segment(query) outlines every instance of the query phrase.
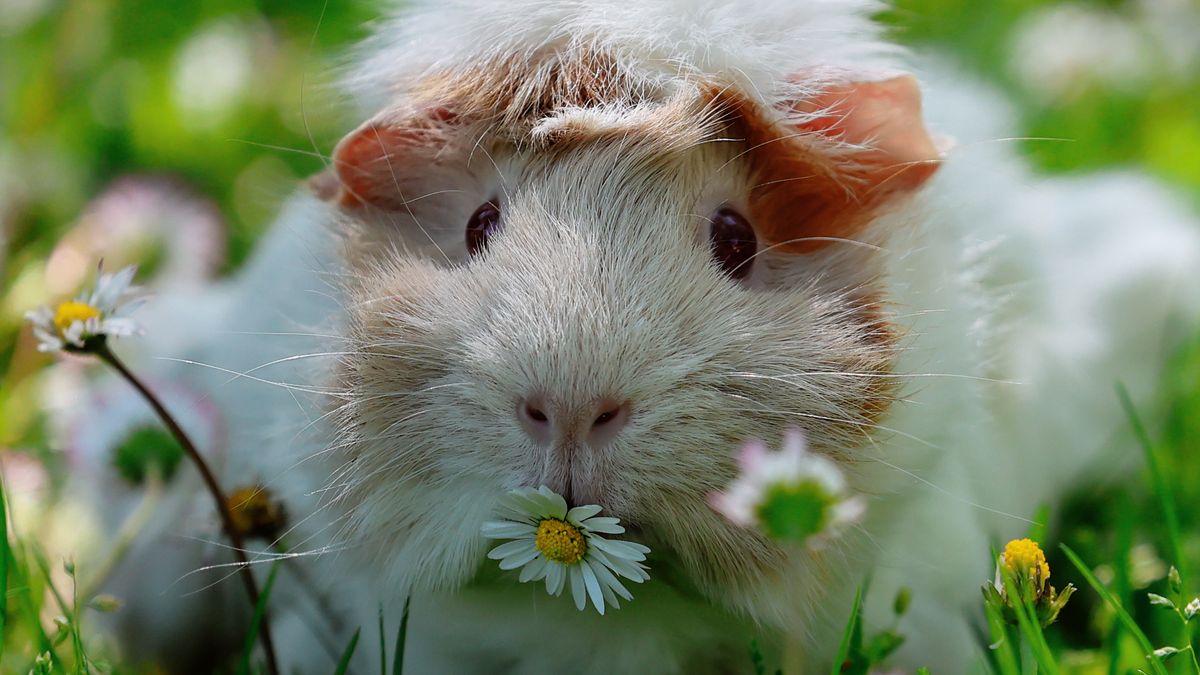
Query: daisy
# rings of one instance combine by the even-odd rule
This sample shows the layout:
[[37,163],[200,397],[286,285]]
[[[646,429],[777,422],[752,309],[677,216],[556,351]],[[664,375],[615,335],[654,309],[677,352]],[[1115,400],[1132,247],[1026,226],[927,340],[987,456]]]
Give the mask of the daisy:
[[135,288],[130,286],[137,267],[129,266],[114,274],[104,274],[102,268],[98,268],[98,278],[94,289],[90,293],[84,292],[74,300],[61,303],[54,307],[44,306],[26,313],[25,318],[33,324],[33,331],[39,342],[38,350],[44,352],[67,351],[87,351],[96,346],[88,341],[109,336],[127,336],[139,332],[139,326],[131,319],[119,316],[120,304]]
[[618,597],[631,601],[632,596],[617,576],[639,583],[650,578],[643,564],[649,548],[633,542],[607,539],[599,535],[623,534],[625,530],[616,517],[596,517],[603,507],[595,505],[578,506],[568,509],[565,499],[545,486],[512,490],[501,500],[505,520],[483,523],[482,534],[489,539],[512,539],[487,553],[504,570],[520,569],[519,582],[543,580],[548,594],[558,596],[569,582],[575,605],[583,611],[589,598],[599,614],[604,615],[606,604],[619,608]]
[[783,449],[771,453],[760,441],[752,441],[744,445],[739,456],[740,474],[726,491],[710,495],[709,504],[733,523],[746,527],[758,527],[775,538],[806,542],[813,547],[819,547],[847,526],[859,520],[866,508],[862,498],[850,496],[843,473],[831,459],[808,451],[801,431],[793,430],[786,434]]

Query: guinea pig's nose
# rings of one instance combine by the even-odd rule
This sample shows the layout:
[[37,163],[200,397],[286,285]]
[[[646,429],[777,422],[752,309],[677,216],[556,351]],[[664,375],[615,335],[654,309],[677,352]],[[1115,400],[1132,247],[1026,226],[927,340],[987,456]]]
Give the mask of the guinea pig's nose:
[[539,396],[530,396],[520,400],[517,405],[516,415],[522,427],[533,440],[540,444],[552,444],[579,442],[594,448],[602,447],[611,442],[628,423],[630,416],[630,405],[611,398],[599,398],[581,405],[567,405]]

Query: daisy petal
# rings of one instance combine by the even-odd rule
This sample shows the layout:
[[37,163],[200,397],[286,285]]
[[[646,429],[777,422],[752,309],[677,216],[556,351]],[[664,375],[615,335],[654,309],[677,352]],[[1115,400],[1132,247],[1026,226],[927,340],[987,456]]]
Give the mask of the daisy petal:
[[[524,550],[519,553],[510,554],[500,561],[499,566],[501,570],[511,570],[522,566],[539,557],[539,551],[531,545],[528,550]],[[522,539],[521,543],[529,543]]]
[[550,514],[546,514],[561,519],[565,518],[568,510],[568,506],[564,498],[543,485],[538,488],[539,493],[548,503],[554,510]]
[[546,573],[546,586],[548,594],[556,596],[560,595],[565,585],[566,577],[566,569],[563,565],[556,563],[548,563]]
[[102,274],[97,282],[95,290],[92,294],[88,304],[109,312],[129,290],[132,280],[136,273],[136,266],[129,266],[114,274]]
[[582,565],[573,565],[569,571],[572,595],[577,609],[583,610],[586,605],[585,582],[581,571]]
[[536,557],[522,568],[518,580],[522,583],[539,580],[545,575],[546,571],[547,563],[543,557]]
[[34,310],[27,311],[24,315],[25,320],[30,322],[37,326],[47,329],[51,326],[54,314],[53,310],[48,306],[43,305]]
[[577,566],[581,572],[586,586],[587,592],[598,612],[603,615],[605,610],[603,595],[600,588],[599,582],[591,566],[585,563]]
[[537,551],[533,541],[529,539],[521,539],[501,544],[492,550],[486,555],[491,559],[498,560],[530,550],[536,553]]
[[614,557],[620,558],[637,562],[645,560],[645,555],[650,549],[635,543],[618,540],[608,540],[596,537],[591,540],[595,545],[598,548]]
[[617,574],[636,583],[640,583],[649,578],[643,568],[633,561],[605,556],[602,551],[594,548],[590,554],[602,561],[607,567]]
[[595,505],[586,505],[572,508],[566,513],[566,519],[570,522],[577,524],[582,524],[582,522],[602,511],[602,507]]
[[625,532],[625,528],[619,525],[619,519],[614,517],[594,517],[581,524],[590,531],[607,534],[621,534]]
[[632,600],[632,594],[628,591],[605,565],[600,563],[592,564],[593,570],[604,589],[609,589],[623,598],[627,600]]
[[484,537],[495,539],[512,539],[529,536],[536,533],[536,527],[531,524],[508,521],[492,521],[482,524],[481,531]]
[[520,518],[528,518],[531,516],[541,516],[540,512],[543,508],[543,503],[539,495],[532,491],[514,490],[506,495],[502,500],[502,504]]
[[613,590],[607,586],[602,584],[601,588],[606,604],[611,606],[615,609],[620,609],[620,605],[617,599],[616,595],[614,595]]

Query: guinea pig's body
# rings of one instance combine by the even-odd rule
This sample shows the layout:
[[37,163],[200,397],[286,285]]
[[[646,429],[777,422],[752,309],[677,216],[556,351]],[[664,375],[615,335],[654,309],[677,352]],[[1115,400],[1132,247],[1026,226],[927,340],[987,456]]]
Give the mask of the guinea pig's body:
[[[831,659],[856,585],[872,577],[867,609],[883,616],[901,585],[914,591],[900,663],[963,673],[977,649],[967,623],[977,614],[979,584],[991,574],[990,545],[1027,531],[1032,513],[1105,453],[1125,451],[1115,381],[1149,402],[1171,330],[1195,316],[1200,239],[1194,224],[1162,191],[1135,176],[1036,180],[1011,156],[1001,103],[957,78],[923,69],[925,101],[867,18],[871,3],[825,2],[732,3],[668,1],[639,4],[592,2],[439,3],[382,26],[350,83],[372,117],[340,144],[315,196],[295,197],[253,263],[209,300],[205,323],[184,337],[152,341],[181,320],[169,297],[143,310],[152,352],[189,361],[168,369],[210,395],[229,419],[228,483],[259,482],[284,498],[293,524],[285,539],[304,575],[284,574],[271,602],[280,656],[302,672],[326,672],[356,627],[371,635],[382,612],[388,636],[411,597],[405,672],[749,672],[751,639],[788,672]],[[495,569],[479,530],[506,489],[541,484],[619,516],[650,549],[650,581],[632,588],[635,599],[602,617]],[[837,459],[869,506],[863,525],[825,549],[787,548],[725,521],[707,506],[706,496],[732,481],[739,444],[754,437],[776,445],[787,428],[803,428],[813,449]],[[593,420],[610,408],[621,413],[619,428],[600,429]],[[360,646],[359,671],[374,672],[374,651]],[[549,420],[543,428],[521,416],[534,407]],[[232,581],[208,592],[238,593]]]

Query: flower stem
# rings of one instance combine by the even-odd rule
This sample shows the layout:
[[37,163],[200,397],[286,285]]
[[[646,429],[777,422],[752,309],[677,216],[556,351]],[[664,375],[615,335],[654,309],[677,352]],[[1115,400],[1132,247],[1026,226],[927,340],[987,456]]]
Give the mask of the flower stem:
[[[236,525],[225,495],[207,464],[195,446],[173,417],[146,385],[129,370],[106,345],[102,343],[94,347],[93,352],[102,360],[110,365],[136,389],[151,406],[198,470],[210,494],[214,500],[226,534],[230,540],[239,564],[240,575],[252,608],[258,606],[260,594],[248,560],[242,534]],[[260,629],[260,637],[264,650],[270,675],[278,675],[279,671],[268,621],[264,613]]]

